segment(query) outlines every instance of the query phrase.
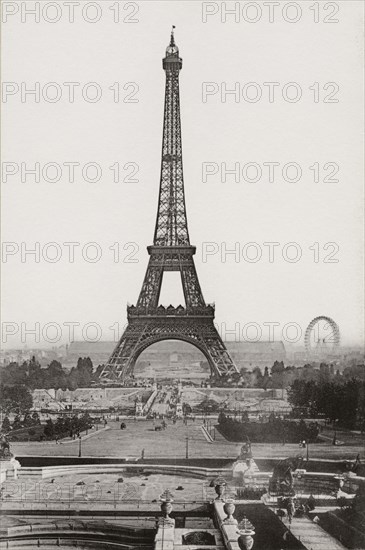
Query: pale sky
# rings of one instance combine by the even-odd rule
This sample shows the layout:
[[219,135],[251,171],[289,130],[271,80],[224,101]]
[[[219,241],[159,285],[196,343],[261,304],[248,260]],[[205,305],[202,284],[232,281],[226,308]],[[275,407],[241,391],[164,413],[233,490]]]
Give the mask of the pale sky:
[[[195,261],[205,300],[216,304],[216,324],[241,331],[250,322],[262,327],[262,339],[268,339],[267,323],[278,323],[276,339],[282,339],[282,328],[288,323],[296,323],[303,330],[318,314],[332,317],[339,325],[343,345],[362,343],[364,311],[363,307],[362,38],[363,2],[337,2],[339,13],[310,11],[311,2],[300,2],[301,16],[295,24],[282,19],[296,17],[281,1],[270,24],[268,7],[256,1],[263,13],[254,24],[244,20],[255,17],[254,11],[243,12],[222,22],[221,3],[146,1],[120,4],[120,18],[133,19],[139,22],[113,22],[115,2],[97,2],[100,19],[93,24],[84,20],[78,8],[71,24],[66,3],[58,1],[60,21],[51,24],[44,19],[56,18],[57,12],[41,13],[39,23],[21,10],[35,2],[9,2],[19,8],[3,25],[3,79],[8,93],[3,100],[3,169],[9,174],[2,186],[2,236],[8,256],[3,257],[2,346],[50,346],[54,331],[37,343],[23,332],[39,323],[40,333],[51,322],[63,328],[57,346],[68,341],[68,323],[78,323],[73,338],[82,339],[82,328],[90,322],[100,326],[103,340],[113,340],[115,323],[123,327],[126,321],[126,303],[136,303],[148,262],[147,246],[152,244],[158,197],[165,78],[161,61],[168,43],[171,25],[176,25],[175,37],[183,62],[180,83],[185,190],[191,243],[197,246]],[[41,168],[52,162],[62,167],[61,179],[54,183],[25,174],[21,182],[21,163],[31,169],[37,161]],[[80,170],[86,163],[96,163],[103,171],[99,182],[87,182]],[[179,305],[182,293],[170,284],[163,288],[162,303]],[[285,181],[281,173],[288,162],[299,165],[302,175],[298,182]],[[96,263],[84,260],[82,251],[89,242],[96,242],[102,255]],[[256,163],[263,172],[258,181],[245,182],[242,175],[248,163]],[[238,183],[232,174],[221,182],[221,163],[229,169],[239,166]],[[22,81],[23,90],[41,86],[38,104],[30,94],[21,102]],[[96,81],[101,97],[96,103],[84,100],[81,89],[92,98],[96,88],[84,85]],[[21,247],[31,249],[40,246],[39,263],[30,254],[21,262]],[[114,182],[116,162],[120,167],[121,180],[129,174],[136,182]],[[59,262],[47,261],[56,251],[44,245],[58,242]],[[69,102],[67,82],[76,82],[74,103]],[[240,96],[227,95],[222,103],[223,82],[228,90],[236,87]],[[74,182],[70,182],[66,163],[76,162]],[[78,243],[73,264],[69,260],[69,242]],[[238,249],[239,257],[228,255],[222,262],[223,249]],[[276,243],[273,262],[269,262],[269,243]],[[63,94],[57,103],[44,100],[52,97],[57,90]],[[203,84],[216,93],[202,99]],[[268,163],[278,163],[271,182]],[[219,11],[202,22],[204,10]],[[255,263],[247,261],[259,251],[263,256]],[[247,100],[260,91],[262,98],[254,103]],[[298,90],[302,93],[297,103],[289,100]],[[302,253],[296,264],[287,260],[297,253]],[[219,172],[203,178],[203,169]],[[94,247],[86,247],[86,257],[95,253]],[[117,241],[120,249],[119,263],[115,259]],[[91,10],[85,14],[90,19],[99,14]],[[113,101],[119,86],[120,102]],[[286,180],[295,176],[289,167]],[[275,93],[272,103],[269,99],[270,88]],[[323,23],[325,17],[339,22]],[[339,181],[323,181],[325,176]],[[125,97],[139,101],[124,102]],[[315,181],[317,168],[320,181]]]

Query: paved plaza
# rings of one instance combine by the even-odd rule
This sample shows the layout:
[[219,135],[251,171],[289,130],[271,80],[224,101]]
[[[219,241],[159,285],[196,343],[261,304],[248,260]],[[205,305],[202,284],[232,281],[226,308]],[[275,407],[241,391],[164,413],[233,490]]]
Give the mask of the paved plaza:
[[210,487],[208,481],[199,479],[185,475],[173,475],[143,472],[141,473],[129,472],[120,467],[120,473],[105,473],[101,471],[96,473],[85,473],[78,471],[73,473],[55,476],[48,479],[36,480],[31,476],[24,476],[17,482],[9,481],[4,484],[4,505],[8,509],[16,508],[20,500],[23,505],[47,503],[49,507],[52,501],[68,505],[72,503],[85,504],[89,510],[117,503],[125,505],[137,506],[139,502],[150,503],[152,509],[158,510],[160,505],[159,497],[168,488],[174,496],[175,505],[191,503],[202,503],[208,500],[213,500],[216,496],[214,488]]
[[[119,422],[108,422],[108,429],[92,433],[82,442],[82,456],[140,458],[143,452],[146,459],[162,457],[181,459],[185,458],[187,449],[189,458],[230,458],[235,459],[240,453],[241,443],[228,442],[215,430],[216,441],[208,442],[202,431],[202,420],[189,421],[187,426],[180,420],[175,424],[168,420],[166,430],[155,431],[155,426],[161,425],[159,421],[145,420],[126,420],[127,429],[121,431]],[[46,442],[12,443],[12,452],[17,456],[78,456],[79,442],[76,440],[57,443],[53,442]],[[333,446],[330,440],[315,444],[309,445],[309,456],[313,458],[334,459],[354,459],[359,452],[361,459],[365,459],[364,438],[357,436],[351,444],[340,446]],[[273,457],[282,458],[299,454],[306,456],[306,450],[301,449],[295,444],[275,444],[264,443],[251,445],[254,457]]]

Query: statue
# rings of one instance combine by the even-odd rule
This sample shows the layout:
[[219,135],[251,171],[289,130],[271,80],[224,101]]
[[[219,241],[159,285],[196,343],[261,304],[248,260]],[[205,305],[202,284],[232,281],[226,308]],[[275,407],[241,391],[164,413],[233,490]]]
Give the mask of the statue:
[[238,458],[238,460],[243,460],[252,459],[252,456],[251,443],[248,439],[242,446],[241,448],[240,455]]
[[234,478],[238,478],[240,484],[243,485],[245,480],[243,479],[246,474],[252,475],[253,471],[252,472],[253,457],[250,439],[249,441],[248,437],[241,447],[239,455],[233,465],[232,470],[232,474]]
[[279,461],[275,466],[273,470],[273,474],[271,479],[269,488],[271,492],[276,492],[284,496],[293,496],[295,493],[293,487],[294,481],[293,476],[293,472],[300,467],[303,461],[303,457],[299,456],[293,458],[289,458]]
[[0,440],[0,460],[9,460],[14,457],[10,450],[10,446],[8,441],[5,435],[1,433]]
[[292,498],[288,498],[286,503],[286,508],[288,516],[289,524],[290,525],[295,514],[295,508],[294,499]]

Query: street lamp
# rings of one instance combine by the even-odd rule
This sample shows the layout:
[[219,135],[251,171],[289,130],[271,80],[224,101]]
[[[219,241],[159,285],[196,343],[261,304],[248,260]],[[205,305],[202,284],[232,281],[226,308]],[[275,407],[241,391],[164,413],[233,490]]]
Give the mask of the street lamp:
[[82,456],[82,449],[81,444],[82,438],[81,440],[81,435],[79,435],[79,444],[78,457],[81,458]]

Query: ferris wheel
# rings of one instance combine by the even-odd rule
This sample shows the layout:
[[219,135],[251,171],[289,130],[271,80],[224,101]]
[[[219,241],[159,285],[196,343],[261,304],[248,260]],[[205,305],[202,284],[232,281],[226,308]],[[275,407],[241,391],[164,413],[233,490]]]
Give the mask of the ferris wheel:
[[306,350],[307,353],[313,355],[324,355],[334,353],[337,351],[340,343],[340,334],[338,326],[334,320],[326,316],[318,316],[311,321],[306,329],[304,341]]

